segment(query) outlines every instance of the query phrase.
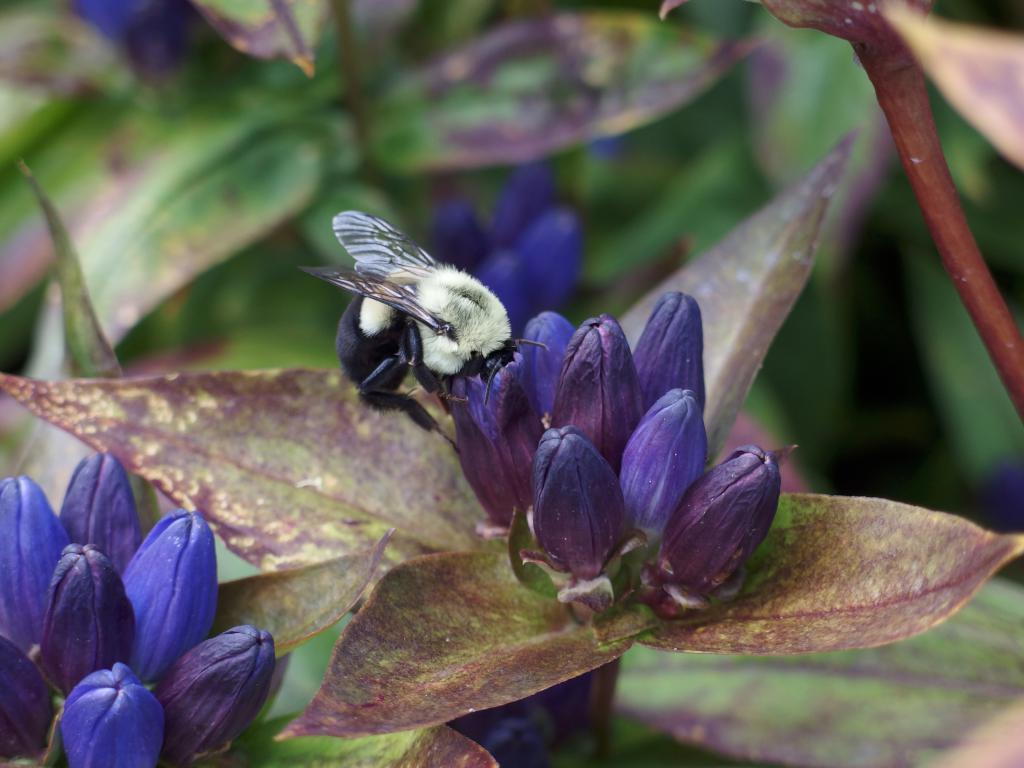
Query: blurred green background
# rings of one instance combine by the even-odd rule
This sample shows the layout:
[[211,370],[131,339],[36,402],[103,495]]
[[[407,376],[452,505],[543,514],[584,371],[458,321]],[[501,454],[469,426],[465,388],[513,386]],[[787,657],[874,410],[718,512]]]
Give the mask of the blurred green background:
[[[459,145],[437,140],[435,118],[484,127],[498,115],[515,120],[521,101],[539,93],[555,113],[575,103],[558,89],[602,80],[599,44],[579,73],[556,72],[533,58],[502,68],[484,90],[430,91],[421,80],[431,61],[517,20],[542,19],[552,11],[632,11],[640,42],[612,78],[636,78],[630,89],[657,79],[655,97],[705,63],[714,41],[758,39],[757,49],[666,111],[581,130],[550,155],[561,201],[575,209],[584,224],[585,261],[579,290],[563,311],[576,322],[596,312],[620,313],[662,276],[713,244],[816,163],[848,131],[859,130],[853,163],[826,226],[814,276],[774,344],[748,403],[748,413],[780,443],[799,443],[795,461],[813,491],[879,496],[967,515],[991,525],[1024,527],[1024,496],[1007,497],[994,478],[1024,464],[1024,430],[939,262],[908,185],[898,168],[871,90],[848,45],[814,32],[785,28],[755,4],[733,0],[695,0],[658,23],[656,2],[547,2],[537,0],[351,2],[347,56],[339,56],[338,31],[328,22],[315,49],[316,74],[309,78],[292,61],[252,59],[234,49],[182,1],[179,19],[155,24],[141,53],[136,39],[105,39],[78,23],[69,4],[40,1],[4,3],[0,13],[0,370],[47,377],[60,376],[60,337],[54,334],[45,278],[51,251],[29,188],[13,165],[23,157],[61,210],[75,238],[99,315],[128,375],[191,369],[334,366],[333,335],[345,299],[298,271],[297,266],[345,261],[330,231],[331,215],[347,207],[379,212],[427,244],[434,205],[452,193],[471,199],[486,216],[512,167],[499,136],[469,161],[458,159]],[[1024,175],[1002,160],[981,136],[934,94],[941,137],[980,247],[1015,312],[1024,306]],[[1017,0],[938,0],[935,12],[948,18],[1019,30],[1024,29],[1024,6]],[[32,423],[8,400],[0,400],[0,470],[11,475],[24,457]],[[293,708],[317,681],[317,672],[297,664],[302,679],[280,711]],[[323,636],[303,652],[321,664],[331,638]],[[669,52],[667,34],[691,42]]]

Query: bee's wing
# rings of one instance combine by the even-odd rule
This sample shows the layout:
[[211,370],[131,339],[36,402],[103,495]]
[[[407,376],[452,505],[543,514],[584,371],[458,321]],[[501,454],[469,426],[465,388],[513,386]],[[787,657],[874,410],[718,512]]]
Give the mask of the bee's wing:
[[342,245],[355,260],[355,268],[358,273],[387,279],[393,283],[414,283],[428,276],[437,265],[436,261],[411,239],[384,220],[359,211],[346,211],[334,216],[333,223],[334,233]]
[[345,290],[385,304],[421,322],[436,332],[443,333],[445,323],[422,307],[417,298],[414,290],[411,286],[399,284],[374,274],[365,274],[343,268],[325,267],[301,267],[304,271]]

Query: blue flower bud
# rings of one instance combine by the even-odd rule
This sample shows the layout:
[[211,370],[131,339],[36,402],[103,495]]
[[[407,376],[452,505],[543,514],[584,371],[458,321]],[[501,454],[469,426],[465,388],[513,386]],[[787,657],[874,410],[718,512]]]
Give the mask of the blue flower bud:
[[268,633],[249,626],[239,626],[222,633],[193,647],[170,668],[155,690],[155,695],[164,708],[165,720],[164,758],[175,764],[187,764],[196,756],[224,746],[238,736],[256,716],[267,699],[275,663],[273,638]]
[[0,637],[0,758],[23,756],[33,757],[45,748],[52,714],[52,708],[49,690],[37,668],[19,648],[5,638]]
[[530,315],[534,305],[524,268],[517,254],[510,250],[500,250],[493,253],[479,265],[475,273],[477,278],[493,291],[505,307],[513,333],[517,333],[523,327]]
[[780,493],[781,477],[776,455],[754,446],[743,446],[692,484],[666,526],[657,561],[658,575],[663,584],[680,588],[690,595],[704,597],[718,587],[744,563],[766,536],[776,513]]
[[499,766],[509,766],[515,768],[549,768],[550,763],[546,746],[538,724],[531,719],[510,717],[500,721],[483,735],[480,745],[490,753]]
[[452,409],[456,430],[456,438],[464,474],[493,523],[502,526],[510,525],[514,509],[525,512],[532,502],[531,471],[533,456],[543,431],[541,420],[533,408],[519,379],[521,359],[517,358],[498,372],[492,383],[490,397],[486,397],[486,383],[478,378],[460,378],[453,384],[453,394],[467,399],[467,403],[454,403]]
[[66,694],[88,674],[129,658],[135,633],[135,618],[121,580],[109,559],[92,545],[70,544],[64,551],[55,569],[50,587],[41,643],[41,666],[52,683]]
[[554,426],[572,425],[578,427],[598,449],[615,471],[619,469],[625,445],[644,413],[642,391],[627,340],[617,321],[608,314],[584,322],[571,338],[566,350],[553,405],[552,422]]
[[594,579],[599,575],[622,534],[625,513],[622,493],[615,473],[588,438],[577,428],[570,426],[546,430],[540,442],[533,463],[534,508],[533,523],[538,542],[554,564],[582,580]]
[[432,229],[432,241],[434,245],[434,255],[441,261],[467,271],[473,271],[486,255],[489,249],[488,240],[472,205],[467,201],[455,199],[444,203],[435,210]]
[[60,515],[60,519],[71,541],[81,544],[93,544],[109,558],[118,572],[122,574],[141,541],[141,530],[134,499],[127,474],[118,460],[110,454],[96,454],[80,462],[75,470],[66,493]]
[[41,488],[29,478],[25,476],[0,480],[0,636],[4,636],[26,653],[40,641],[50,580],[63,549],[69,542],[67,536],[53,512]]
[[136,614],[136,636],[130,664],[143,681],[155,681],[183,653],[207,636],[213,622],[217,595],[217,580],[214,537],[200,513],[177,510],[164,516],[150,532],[130,562],[124,574],[125,587]]
[[691,390],[673,389],[662,396],[648,411],[630,438],[624,451],[620,480],[626,505],[627,520],[634,527],[643,529],[649,536],[660,534],[672,512],[677,508],[687,488],[702,474],[707,457],[707,439],[700,406]]
[[499,248],[512,247],[530,224],[543,212],[554,204],[555,194],[554,176],[547,164],[540,162],[521,166],[508,179],[495,206],[492,226],[491,237],[493,245]]
[[633,354],[643,391],[645,404],[649,407],[670,389],[687,389],[693,391],[702,410],[705,404],[705,394],[703,364],[703,335],[701,313],[697,301],[691,296],[677,292],[663,294],[657,303],[636,346]]
[[544,213],[529,226],[517,242],[516,249],[520,256],[533,305],[542,308],[555,308],[564,303],[575,291],[581,273],[583,244],[582,230],[578,217],[569,210],[556,208]]
[[523,345],[519,348],[523,360],[520,378],[537,413],[551,415],[558,379],[567,345],[575,330],[571,323],[557,312],[546,311],[531,319],[527,324],[523,335],[525,339],[542,343],[543,347]]
[[60,725],[63,744],[70,768],[152,768],[157,764],[164,734],[164,713],[155,696],[146,689],[128,666],[118,662],[112,668],[94,672],[77,684],[67,699]]

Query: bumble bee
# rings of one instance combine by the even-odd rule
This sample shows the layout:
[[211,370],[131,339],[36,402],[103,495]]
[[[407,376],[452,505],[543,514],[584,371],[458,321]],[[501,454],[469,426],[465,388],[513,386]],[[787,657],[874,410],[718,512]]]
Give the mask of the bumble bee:
[[356,295],[340,319],[336,341],[337,354],[344,373],[355,382],[362,400],[374,409],[403,411],[425,430],[440,430],[436,422],[421,404],[406,394],[397,392],[410,368],[422,389],[450,400],[450,382],[456,377],[486,376],[488,391],[495,374],[512,360],[522,340],[513,339],[507,311],[498,298],[478,280],[453,266],[438,263],[413,241],[384,220],[361,212],[347,211],[333,217],[333,233],[355,261],[355,270],[335,268],[302,268],[307,272]]

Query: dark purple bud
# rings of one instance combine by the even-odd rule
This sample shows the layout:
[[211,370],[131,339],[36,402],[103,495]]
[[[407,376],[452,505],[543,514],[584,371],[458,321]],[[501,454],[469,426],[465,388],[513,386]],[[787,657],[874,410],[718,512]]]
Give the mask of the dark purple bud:
[[468,402],[452,404],[460,460],[467,479],[493,523],[503,526],[510,525],[514,508],[525,512],[532,502],[531,471],[533,457],[543,431],[541,420],[533,408],[519,379],[521,359],[517,359],[500,370],[492,382],[490,396],[486,397],[487,383],[479,378],[459,378],[452,387],[455,395],[467,398]]
[[141,540],[141,531],[133,495],[127,474],[118,460],[110,454],[96,454],[82,461],[75,470],[66,493],[60,515],[60,519],[71,541],[81,544],[93,544],[109,558],[119,573],[123,573]]
[[143,681],[155,681],[183,653],[207,636],[213,623],[217,594],[217,581],[214,537],[200,513],[177,510],[164,516],[150,532],[130,562],[124,574],[125,587],[136,614],[136,636],[130,664]]
[[600,574],[613,549],[621,537],[625,514],[622,494],[616,474],[588,438],[577,428],[568,426],[546,430],[540,442],[533,463],[534,514],[533,523],[538,542],[554,563],[582,580],[594,579]]
[[538,216],[554,204],[555,194],[554,176],[547,164],[539,162],[521,166],[508,179],[495,206],[491,237],[494,246],[504,248],[513,246],[524,231]]
[[452,200],[442,204],[435,210],[432,229],[432,241],[434,245],[434,256],[439,260],[467,271],[473,271],[486,255],[489,249],[488,240],[472,205],[465,200]]
[[238,736],[254,719],[267,699],[275,663],[273,638],[268,633],[249,626],[239,626],[222,633],[194,647],[173,664],[154,692],[164,709],[165,719],[164,758],[173,764],[186,765],[196,756],[224,746]]
[[980,493],[981,508],[994,530],[1010,532],[1024,531],[1024,460],[1004,459],[998,463],[985,480]]
[[0,480],[0,636],[6,637],[25,653],[40,642],[49,586],[55,567],[69,539],[40,487],[27,476]]
[[164,736],[164,713],[158,701],[125,664],[117,663],[112,668],[93,672],[75,687],[66,701],[60,725],[64,750],[68,758],[69,768],[151,768],[157,764]]
[[534,305],[524,269],[518,254],[510,250],[501,250],[493,253],[480,264],[475,273],[476,277],[495,293],[506,309],[513,333],[518,333],[523,327],[530,315]]
[[49,690],[37,668],[19,648],[7,639],[0,637],[0,758],[36,755],[45,748],[52,714],[52,708]]
[[126,661],[130,656],[135,635],[135,621],[133,611],[120,578],[109,559],[92,545],[70,544],[64,551],[55,569],[50,588],[41,644],[41,666],[52,683],[66,694],[88,674],[99,669],[108,668],[118,661]]
[[702,410],[705,404],[703,361],[703,334],[701,314],[697,301],[691,296],[676,291],[662,295],[655,307],[633,353],[646,405],[650,406],[670,389],[687,389],[694,392]]
[[577,427],[591,440],[615,471],[619,470],[624,447],[645,411],[639,379],[625,335],[615,319],[606,314],[585,321],[574,334],[567,346],[554,401],[552,415],[552,426],[572,425]]
[[479,743],[491,754],[499,766],[508,766],[516,768],[550,768],[550,762],[546,745],[538,723],[528,718],[506,718],[500,721],[484,734]]
[[530,225],[518,240],[516,249],[520,256],[534,306],[544,308],[555,308],[562,305],[575,291],[581,273],[583,242],[582,231],[578,217],[569,210],[557,208],[545,212]]
[[742,565],[767,535],[778,506],[781,478],[776,455],[754,446],[744,446],[692,484],[666,526],[658,558],[659,575],[663,583],[681,588],[688,594],[700,597],[709,595]]
[[186,0],[75,0],[76,12],[105,36],[123,49],[137,70],[144,74],[157,75],[165,73],[178,66],[185,54],[188,40],[188,25],[193,12]]
[[631,436],[624,452],[620,480],[626,505],[627,519],[631,526],[642,529],[650,535],[660,535],[673,511],[678,507],[687,488],[702,475],[707,457],[707,439],[700,406],[692,391],[675,389],[666,393],[651,407]]
[[550,415],[553,409],[555,393],[567,345],[575,330],[571,323],[557,312],[546,311],[531,319],[527,324],[523,335],[525,339],[542,343],[544,347],[521,345],[520,350],[523,360],[520,378],[537,413]]

